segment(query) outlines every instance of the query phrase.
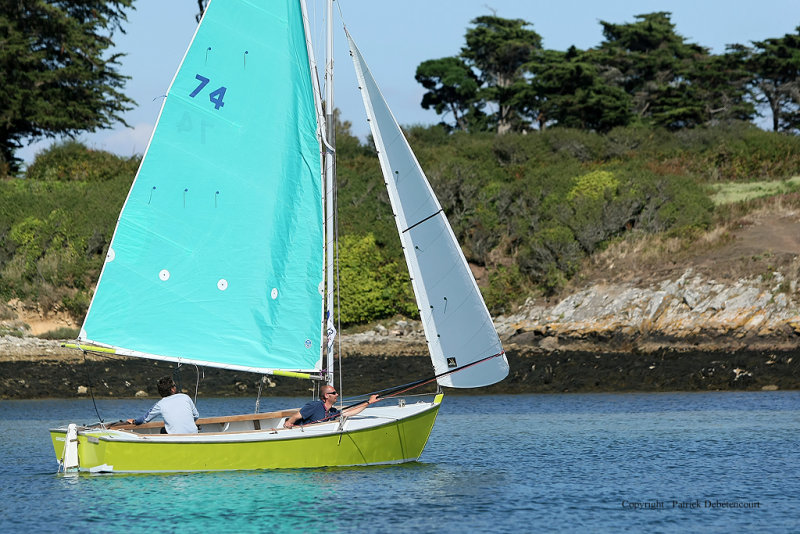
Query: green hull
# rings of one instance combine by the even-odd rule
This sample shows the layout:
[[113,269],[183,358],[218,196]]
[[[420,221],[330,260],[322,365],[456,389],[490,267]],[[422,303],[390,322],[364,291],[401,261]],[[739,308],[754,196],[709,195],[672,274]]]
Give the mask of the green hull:
[[[323,423],[305,429],[251,431],[247,432],[200,434],[190,436],[142,435],[115,430],[81,429],[78,433],[78,455],[81,471],[124,472],[157,472],[243,470],[366,465],[399,463],[417,460],[425,447],[439,409],[442,396],[437,394],[436,399],[422,408],[410,410],[407,416],[352,417],[342,426],[338,423]],[[50,430],[56,457],[59,461],[63,457],[66,429]]]

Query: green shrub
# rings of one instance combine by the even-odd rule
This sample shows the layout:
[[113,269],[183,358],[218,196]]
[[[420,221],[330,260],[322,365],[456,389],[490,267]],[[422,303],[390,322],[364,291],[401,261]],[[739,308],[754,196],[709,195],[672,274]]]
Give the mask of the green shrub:
[[84,252],[86,245],[84,236],[76,235],[65,210],[59,208],[49,213],[43,220],[35,217],[27,217],[13,226],[7,238],[15,252],[13,258],[2,271],[5,283],[18,283],[24,280],[30,282],[37,280],[58,286],[68,284],[81,278],[86,269],[86,258]]
[[520,271],[527,275],[546,292],[553,293],[563,285],[570,277],[576,273],[583,255],[578,242],[570,229],[564,226],[553,225],[535,233],[521,246],[517,255],[517,261]]
[[663,129],[648,127],[641,124],[614,128],[605,135],[604,151],[602,155],[604,160],[628,159],[635,158],[641,154],[651,154],[661,151],[672,142],[674,135]]
[[405,265],[399,266],[396,262],[387,260],[378,246],[372,234],[362,235],[347,235],[339,240],[339,265],[341,320],[345,326],[394,316],[398,314],[411,317],[418,315]]
[[[28,178],[0,180],[0,299],[18,298],[26,302],[37,302],[47,311],[49,307],[65,307],[77,320],[81,320],[88,304],[87,290],[95,286],[103,261],[105,252],[122,204],[128,191],[135,172],[136,161],[87,150],[78,144],[64,144],[63,150],[70,165],[62,165],[56,156],[62,149],[61,144],[40,155],[30,169]],[[79,175],[96,181],[77,180],[78,174],[62,172],[76,161],[89,161],[100,170]],[[74,161],[69,158],[78,153]]]
[[37,337],[41,339],[54,340],[66,340],[77,339],[79,332],[79,328],[61,327],[54,330],[48,331],[38,335]]
[[677,132],[668,150],[661,151],[673,161],[680,161],[680,165],[698,180],[706,183],[729,182],[749,182],[767,179],[774,180],[789,178],[800,173],[800,139],[796,136],[764,131],[748,123],[734,123],[725,127],[699,128]]
[[596,200],[604,197],[607,191],[616,191],[619,185],[619,181],[615,177],[614,173],[604,170],[596,170],[581,176],[577,179],[575,185],[568,193],[566,198],[569,202],[581,198],[586,198]]
[[91,296],[88,290],[79,290],[74,293],[63,297],[61,303],[65,310],[75,319],[82,320],[88,310],[89,305],[91,301]]
[[27,169],[26,176],[29,180],[52,181],[85,181],[94,182],[112,179],[121,174],[128,174],[133,175],[138,167],[139,157],[121,158],[104,151],[93,150],[76,141],[66,141],[53,145],[36,156],[34,161]]
[[24,337],[24,333],[20,329],[16,328],[7,327],[0,324],[0,337],[4,336],[8,336],[20,338]]
[[604,151],[604,141],[601,135],[585,131],[559,127],[548,129],[540,133],[543,139],[552,152],[562,157],[567,157],[578,160],[580,162],[586,162],[600,160]]
[[449,143],[450,139],[450,135],[445,127],[439,124],[430,126],[414,125],[404,128],[404,132],[410,144],[415,150],[419,147],[428,147],[444,145]]
[[489,271],[489,282],[488,286],[480,289],[488,309],[493,314],[503,314],[510,313],[516,305],[520,303],[526,297],[530,290],[530,285],[515,263],[509,266],[501,265]]

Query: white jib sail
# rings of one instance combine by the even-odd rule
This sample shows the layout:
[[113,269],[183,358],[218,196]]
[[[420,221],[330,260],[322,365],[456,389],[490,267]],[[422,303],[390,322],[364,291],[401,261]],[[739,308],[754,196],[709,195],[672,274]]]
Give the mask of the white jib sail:
[[481,362],[438,379],[442,386],[465,388],[485,386],[502,380],[508,373],[508,364],[495,329],[478,287],[444,213],[425,175],[379,90],[359,51],[348,33],[348,39],[365,106],[403,247],[436,375],[477,362]]

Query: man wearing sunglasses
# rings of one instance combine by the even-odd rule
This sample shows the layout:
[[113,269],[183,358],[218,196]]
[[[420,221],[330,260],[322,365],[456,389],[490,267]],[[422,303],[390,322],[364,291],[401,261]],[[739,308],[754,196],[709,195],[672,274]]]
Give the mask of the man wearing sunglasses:
[[350,416],[358,414],[362,411],[369,405],[378,402],[378,395],[373,395],[366,401],[354,406],[348,408],[340,412],[334,405],[338,398],[338,394],[334,387],[329,385],[321,386],[320,393],[320,400],[310,402],[301,408],[299,412],[294,414],[287,419],[284,424],[284,428],[292,428],[297,425],[302,425],[322,421],[329,421],[337,418],[340,416]]

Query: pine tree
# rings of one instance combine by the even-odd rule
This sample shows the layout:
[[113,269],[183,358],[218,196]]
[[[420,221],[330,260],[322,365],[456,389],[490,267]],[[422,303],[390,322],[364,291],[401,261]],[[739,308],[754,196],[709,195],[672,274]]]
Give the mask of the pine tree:
[[123,31],[121,25],[126,19],[125,9],[132,6],[133,0],[0,0],[0,68],[4,97],[0,102],[0,168],[4,164],[13,172],[21,162],[13,155],[23,142],[108,128],[118,121],[125,124],[121,116],[134,102],[121,92],[127,78],[117,71],[121,54],[106,54],[113,44],[111,37],[115,30]]

